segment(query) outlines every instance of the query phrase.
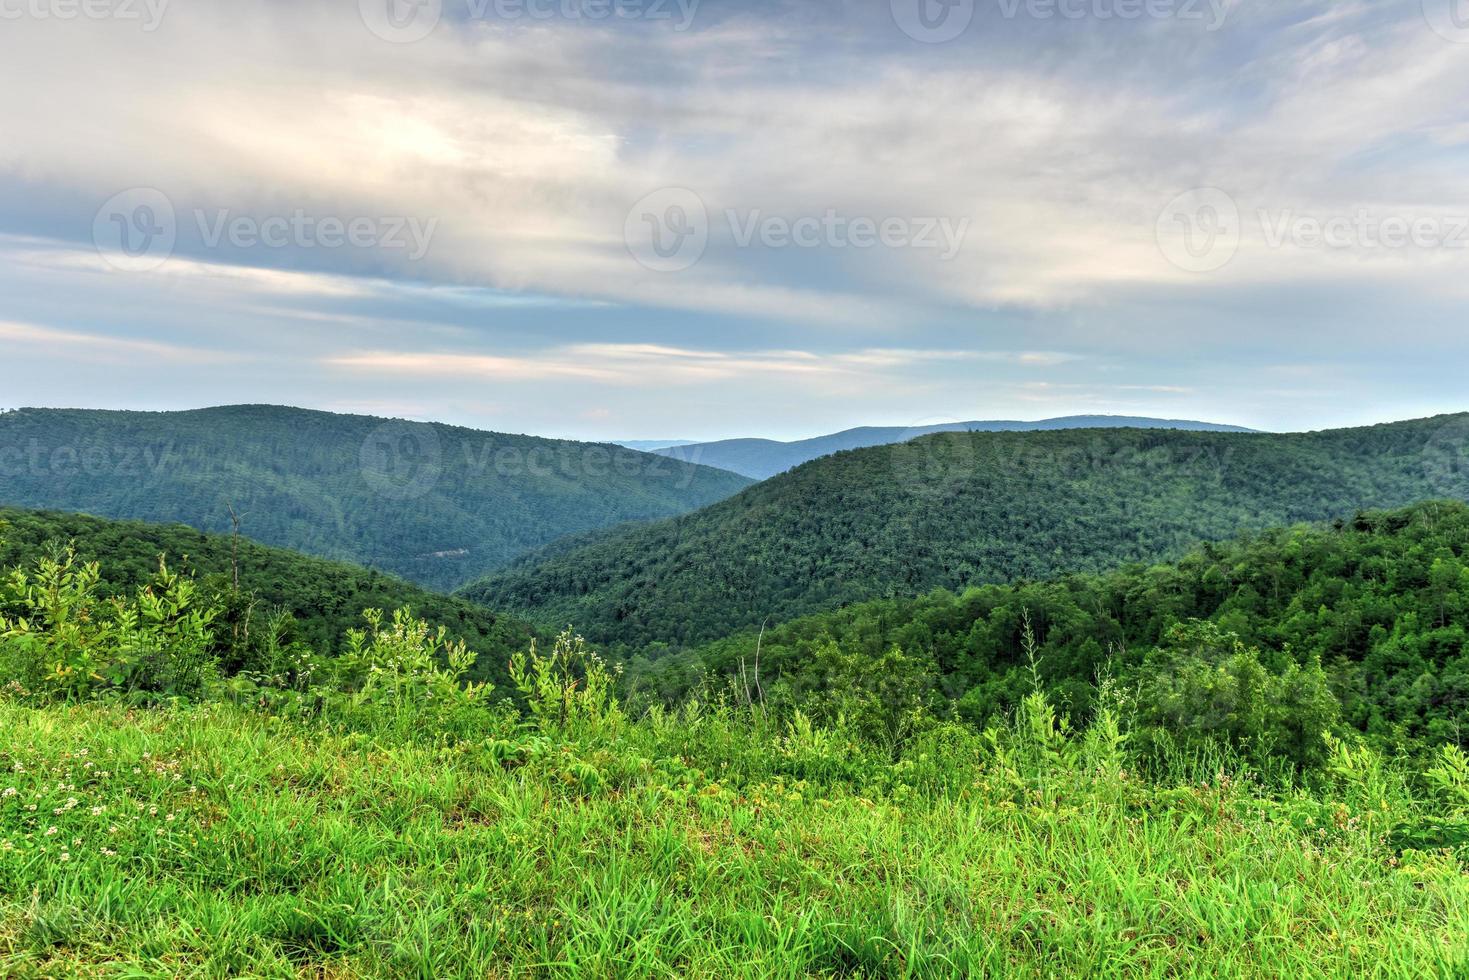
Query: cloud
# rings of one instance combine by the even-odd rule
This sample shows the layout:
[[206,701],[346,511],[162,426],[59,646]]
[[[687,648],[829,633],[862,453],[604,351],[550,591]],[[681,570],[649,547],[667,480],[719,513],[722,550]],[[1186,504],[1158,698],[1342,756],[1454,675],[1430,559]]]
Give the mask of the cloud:
[[6,321],[0,321],[0,339],[7,345],[12,357],[17,356],[17,348],[27,347],[48,352],[61,353],[70,360],[84,360],[96,363],[115,363],[118,359],[139,360],[164,360],[179,364],[205,365],[223,363],[238,359],[237,355],[180,346],[147,340],[128,339],[56,329],[39,325]]
[[[528,418],[528,408],[468,390],[476,378],[639,399],[641,426],[669,417],[657,400],[702,384],[717,389],[707,426],[745,410],[739,386],[760,383],[779,403],[772,425],[819,402],[832,420],[854,422],[864,404],[892,418],[948,410],[921,403],[1034,397],[1021,383],[1043,379],[1085,411],[1080,399],[1196,399],[1197,409],[1264,424],[1285,411],[1249,384],[1252,365],[1307,357],[1324,346],[1357,369],[1322,383],[1317,413],[1332,416],[1349,377],[1359,393],[1369,368],[1384,399],[1408,377],[1452,401],[1463,387],[1445,367],[1462,362],[1466,248],[1272,245],[1265,230],[1282,217],[1448,218],[1469,211],[1469,58],[1426,26],[1416,3],[1239,0],[1219,32],[1178,20],[1119,21],[1007,18],[983,3],[968,33],[946,45],[921,45],[897,31],[887,5],[824,0],[705,3],[688,32],[653,23],[464,20],[461,6],[420,43],[389,45],[364,28],[351,1],[171,4],[157,32],[108,21],[7,20],[0,48],[0,133],[0,277],[12,321],[56,332],[49,363],[37,334],[22,338],[34,369],[63,378],[73,335],[236,356],[191,391],[274,391],[276,400],[402,404],[472,419],[490,411]],[[283,215],[438,222],[422,259],[380,249],[210,247],[195,217],[223,211],[255,221]],[[969,221],[956,254],[908,247],[742,247],[733,226],[755,218],[790,222],[833,214],[844,220]],[[175,255],[148,275],[123,274],[100,261],[90,239],[99,205],[137,185],[164,190],[178,217]],[[640,266],[623,238],[631,205],[665,186],[696,191],[708,218],[708,246],[689,269],[669,274]],[[1157,221],[1167,202],[1198,186],[1227,191],[1244,223],[1231,260],[1202,274],[1172,265],[1157,243]],[[1402,350],[1433,362],[1418,372],[1381,353],[1385,322]],[[380,397],[350,389],[363,378],[403,387]],[[431,392],[405,390],[424,379],[459,379]],[[1087,372],[1105,372],[1110,386],[1085,387]],[[607,426],[634,422],[617,407]]]
[[928,350],[870,349],[824,354],[800,350],[734,352],[650,344],[573,344],[521,355],[491,355],[457,352],[376,351],[330,355],[321,360],[325,366],[360,374],[418,379],[459,378],[520,382],[554,379],[582,379],[606,384],[636,386],[655,384],[692,385],[753,379],[787,378],[815,385],[874,383],[883,377],[940,362],[985,361],[1044,366],[1071,360],[1071,355],[1029,352],[991,352]]

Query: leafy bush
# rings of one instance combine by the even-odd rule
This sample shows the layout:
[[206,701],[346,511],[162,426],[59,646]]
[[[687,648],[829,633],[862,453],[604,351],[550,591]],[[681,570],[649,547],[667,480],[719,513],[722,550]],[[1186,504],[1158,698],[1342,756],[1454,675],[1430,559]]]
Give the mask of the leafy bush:
[[1137,702],[1139,723],[1152,734],[1162,732],[1179,744],[1217,741],[1238,750],[1257,764],[1279,755],[1303,771],[1318,768],[1325,760],[1329,749],[1328,736],[1339,726],[1339,707],[1318,660],[1302,665],[1292,662],[1275,672],[1262,664],[1259,649],[1245,647],[1238,637],[1209,622],[1194,621],[1178,626],[1170,633],[1168,646],[1159,649],[1147,664]]
[[345,693],[334,699],[348,726],[409,739],[475,736],[491,725],[491,685],[464,681],[477,656],[461,641],[451,641],[444,627],[435,628],[414,617],[410,609],[401,608],[386,620],[381,609],[364,610],[366,629],[348,631],[346,650],[337,666],[337,682]]
[[193,580],[171,571],[161,557],[152,581],[138,589],[133,599],[100,599],[97,594],[100,575],[98,563],[80,563],[69,545],[37,560],[30,570],[14,569],[0,590],[0,671],[14,693],[47,699],[74,700],[109,691],[197,697],[213,675],[211,626],[218,611],[202,602]]

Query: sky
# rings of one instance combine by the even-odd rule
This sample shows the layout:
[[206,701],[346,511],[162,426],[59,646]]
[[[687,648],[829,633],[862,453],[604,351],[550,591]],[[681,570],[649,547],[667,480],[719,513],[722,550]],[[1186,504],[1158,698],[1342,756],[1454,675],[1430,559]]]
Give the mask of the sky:
[[1203,419],[1282,431],[1344,426],[1469,409],[1469,0],[252,0],[0,0],[0,379],[0,405],[162,409],[269,402],[585,439],[798,438],[849,427],[1102,413]]

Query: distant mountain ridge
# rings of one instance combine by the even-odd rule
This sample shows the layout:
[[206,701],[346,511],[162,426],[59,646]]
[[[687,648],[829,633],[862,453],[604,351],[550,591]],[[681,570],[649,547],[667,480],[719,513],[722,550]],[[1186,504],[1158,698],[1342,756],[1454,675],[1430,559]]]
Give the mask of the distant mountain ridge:
[[229,507],[243,518],[243,534],[265,544],[383,569],[428,587],[453,589],[563,535],[687,512],[737,492],[751,481],[732,473],[613,446],[490,432],[453,426],[262,405],[245,405],[176,412],[22,409],[0,414],[0,505],[84,512],[111,518],[186,524],[204,531],[223,532],[231,528]]
[[566,539],[462,590],[469,598],[543,625],[572,623],[591,640],[630,649],[700,644],[750,628],[875,598],[913,596],[931,590],[1107,570],[1125,563],[1169,560],[1206,541],[1227,539],[1245,531],[1346,517],[1362,509],[1403,507],[1431,499],[1469,500],[1469,413],[1361,428],[1285,434],[1132,429],[936,433],[910,442],[857,449],[814,460],[687,516]]
[[1084,428],[1159,428],[1185,431],[1254,432],[1244,427],[1196,421],[1126,416],[1087,415],[1062,417],[1036,421],[1009,421],[1005,420],[954,422],[905,427],[859,427],[807,439],[788,442],[756,438],[732,439],[701,443],[647,442],[631,446],[673,458],[727,470],[754,479],[763,480],[810,461],[839,451],[899,443],[940,432],[985,431],[1037,431]]

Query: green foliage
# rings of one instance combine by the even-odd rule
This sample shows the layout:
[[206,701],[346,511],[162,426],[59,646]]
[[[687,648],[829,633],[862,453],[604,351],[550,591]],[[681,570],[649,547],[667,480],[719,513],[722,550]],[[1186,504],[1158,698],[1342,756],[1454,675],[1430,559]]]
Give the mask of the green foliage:
[[446,630],[414,617],[410,609],[401,608],[386,621],[382,611],[370,608],[363,613],[367,628],[350,631],[335,681],[348,695],[336,698],[335,710],[348,728],[404,739],[474,736],[491,725],[491,685],[468,683],[465,679],[477,656],[461,641],[450,640]]
[[[465,595],[544,624],[575,622],[591,640],[627,654],[661,641],[677,649],[717,640],[768,620],[779,622],[868,600],[1082,572],[1103,572],[1124,564],[1178,558],[1203,542],[1296,522],[1329,520],[1364,508],[1404,506],[1437,498],[1469,499],[1469,473],[1437,465],[1455,434],[1462,440],[1463,416],[1308,434],[1246,434],[1143,430],[948,433],[820,458],[692,514],[560,544],[464,589]],[[1436,589],[1461,590],[1450,565],[1441,571]],[[1456,609],[1446,601],[1423,626],[1453,618]],[[1165,601],[1149,606],[1156,615],[1167,614]],[[1105,646],[1106,632],[1091,635]]]
[[170,570],[161,558],[154,576],[131,597],[98,598],[100,572],[97,563],[80,563],[72,547],[38,559],[31,569],[15,568],[0,588],[0,674],[13,694],[44,699],[79,699],[104,691],[139,692],[159,695],[198,696],[213,673],[211,625],[218,611],[202,603],[193,581]]
[[533,640],[528,652],[517,653],[511,660],[509,670],[512,683],[522,696],[527,709],[540,732],[572,737],[616,732],[625,718],[613,691],[615,676],[621,672],[621,667],[609,668],[597,653],[588,648],[584,639],[568,629],[556,637],[550,653],[542,654]]
[[1139,723],[1185,745],[1214,739],[1238,750],[1258,766],[1279,755],[1304,772],[1318,768],[1327,754],[1327,739],[1338,727],[1340,710],[1319,660],[1303,665],[1290,661],[1277,673],[1261,663],[1259,649],[1245,647],[1235,634],[1223,632],[1215,623],[1195,621],[1172,628],[1166,645],[1151,656],[1141,671],[1141,689],[1137,698]]
[[[1443,570],[1469,560],[1469,507],[1456,503],[1432,503],[1392,512],[1363,512],[1349,521],[1268,531],[1202,547],[1171,565],[1132,565],[1102,575],[1076,574],[1048,581],[981,586],[956,594],[941,590],[916,599],[881,599],[771,627],[760,637],[762,685],[774,701],[785,692],[823,689],[819,655],[832,643],[849,658],[875,660],[890,650],[919,651],[933,663],[934,693],[962,719],[980,728],[1014,710],[1038,681],[1054,702],[1080,719],[1092,715],[1098,678],[1112,678],[1112,692],[1134,698],[1140,687],[1159,693],[1169,664],[1149,661],[1177,644],[1175,628],[1199,620],[1254,651],[1271,696],[1310,713],[1309,729],[1274,726],[1274,741],[1300,759],[1319,758],[1319,730],[1329,728],[1330,707],[1323,699],[1322,676],[1341,707],[1341,722],[1386,746],[1414,750],[1465,741],[1469,706],[1469,583]],[[671,703],[698,689],[707,675],[736,679],[752,660],[758,637],[748,632],[691,650],[632,656],[627,664],[630,688]],[[1247,657],[1234,665],[1237,681],[1257,672]],[[1026,652],[1026,617],[1033,623],[1035,668]],[[1139,705],[1114,705],[1123,720],[1133,719]],[[1209,654],[1233,655],[1234,640]]]
[[159,523],[178,522],[209,532],[230,531],[230,506],[242,516],[245,535],[266,544],[381,569],[433,588],[454,588],[566,534],[678,514],[726,497],[751,482],[735,474],[615,447],[279,407],[254,405],[165,413],[33,409],[0,413],[0,504],[74,511]]
[[526,624],[464,600],[437,594],[381,572],[311,557],[176,525],[159,526],[70,514],[0,509],[5,529],[0,535],[0,568],[28,565],[53,553],[60,542],[72,542],[78,555],[100,566],[94,594],[102,597],[127,596],[153,581],[160,555],[167,555],[170,567],[193,578],[199,593],[220,610],[214,621],[214,653],[226,673],[267,677],[292,668],[286,660],[303,665],[339,654],[347,632],[360,624],[362,609],[411,607],[430,622],[446,625],[452,636],[480,653],[472,677],[506,687],[505,667],[512,653],[525,647],[537,633]]
[[819,723],[853,730],[880,747],[895,759],[932,717],[934,702],[932,665],[924,659],[907,655],[895,646],[874,657],[842,648],[834,642],[827,642],[816,649],[813,668],[820,681],[819,688],[801,696],[803,711]]

